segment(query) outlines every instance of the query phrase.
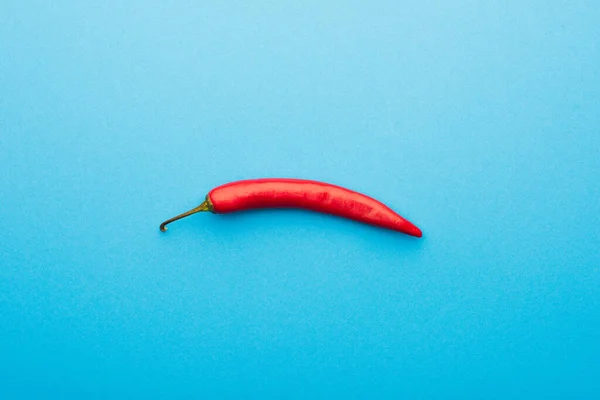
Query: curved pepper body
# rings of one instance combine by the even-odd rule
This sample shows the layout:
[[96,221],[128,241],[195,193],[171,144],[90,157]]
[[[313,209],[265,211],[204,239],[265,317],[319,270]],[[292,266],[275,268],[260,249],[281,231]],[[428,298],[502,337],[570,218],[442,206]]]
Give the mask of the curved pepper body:
[[316,181],[297,179],[255,179],[229,183],[215,188],[209,192],[208,197],[212,205],[212,211],[216,213],[227,213],[252,209],[273,208],[299,208],[334,215],[393,230],[417,237],[421,237],[422,233],[420,229],[384,204],[366,195],[338,186]]

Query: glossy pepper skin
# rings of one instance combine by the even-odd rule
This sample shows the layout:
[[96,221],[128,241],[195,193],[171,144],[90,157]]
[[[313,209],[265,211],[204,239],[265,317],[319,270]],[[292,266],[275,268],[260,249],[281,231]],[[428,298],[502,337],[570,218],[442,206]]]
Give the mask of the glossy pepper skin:
[[210,211],[216,213],[228,213],[247,210],[270,208],[299,208],[339,216],[372,225],[397,231],[420,238],[422,234],[420,229],[384,204],[373,198],[357,192],[338,186],[318,181],[280,178],[244,180],[230,183],[212,189],[206,197],[206,201],[197,208],[165,222],[161,227],[162,231],[166,230],[165,225],[175,220],[200,211]]

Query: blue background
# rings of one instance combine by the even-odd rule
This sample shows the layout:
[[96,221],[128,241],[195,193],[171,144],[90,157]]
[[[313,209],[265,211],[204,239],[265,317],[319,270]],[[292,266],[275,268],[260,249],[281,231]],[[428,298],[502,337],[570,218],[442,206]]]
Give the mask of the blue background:
[[[598,398],[600,391],[600,5],[595,1],[441,1],[163,2],[3,1],[0,7],[0,264],[0,398],[263,397],[552,398]],[[157,231],[159,222],[198,204],[211,187],[236,179],[273,176],[318,179],[346,186],[383,200],[425,231],[421,240],[335,218],[298,211],[255,212],[232,216],[198,215],[172,225],[167,235]]]

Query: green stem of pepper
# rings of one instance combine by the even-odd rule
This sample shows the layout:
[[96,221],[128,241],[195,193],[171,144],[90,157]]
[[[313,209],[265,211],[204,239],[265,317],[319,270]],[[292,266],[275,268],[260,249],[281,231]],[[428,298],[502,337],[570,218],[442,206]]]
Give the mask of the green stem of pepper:
[[163,233],[167,230],[166,225],[177,220],[184,218],[188,216],[199,212],[203,212],[207,211],[214,212],[213,206],[208,196],[205,201],[200,204],[199,206],[179,215],[168,220],[164,222],[160,225],[160,229]]

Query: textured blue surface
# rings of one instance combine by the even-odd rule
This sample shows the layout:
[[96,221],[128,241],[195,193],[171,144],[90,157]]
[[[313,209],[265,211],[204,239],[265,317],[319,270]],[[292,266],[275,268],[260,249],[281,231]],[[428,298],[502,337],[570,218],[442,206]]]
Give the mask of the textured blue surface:
[[[0,398],[264,397],[427,398],[599,398],[600,385],[600,8],[597,1],[541,1],[239,2],[77,1],[37,2],[8,0],[0,4],[0,216],[3,226],[0,245]],[[321,179],[360,190],[389,204],[424,230],[422,241],[331,217],[295,211],[256,212],[235,216],[199,215],[173,225],[166,235],[157,231],[160,221],[197,204],[211,187],[235,179],[274,176]]]

